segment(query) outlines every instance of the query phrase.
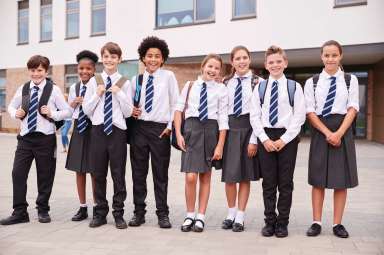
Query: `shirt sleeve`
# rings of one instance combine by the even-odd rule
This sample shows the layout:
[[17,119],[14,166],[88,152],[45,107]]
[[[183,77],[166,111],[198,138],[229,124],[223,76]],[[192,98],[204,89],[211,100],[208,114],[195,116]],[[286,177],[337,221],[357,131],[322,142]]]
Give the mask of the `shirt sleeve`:
[[185,106],[187,94],[188,92],[188,88],[190,84],[189,80],[184,86],[179,96],[178,97],[177,102],[175,106],[175,111],[183,112]]
[[[68,103],[70,106],[75,99],[76,97],[76,83],[72,85],[71,86],[69,92],[68,99]],[[75,106],[74,110],[76,108]]]
[[220,85],[220,90],[218,106],[218,122],[219,130],[227,130],[229,129],[228,120],[228,101],[229,101],[228,97],[227,88],[225,85],[221,84]]
[[313,80],[312,78],[308,78],[306,82],[304,88],[304,95],[305,101],[306,113],[310,113],[312,112],[316,113],[315,97],[314,93],[313,84]]
[[72,116],[72,110],[70,106],[69,106],[60,90],[57,86],[54,86],[53,90],[54,96],[54,102],[56,109],[50,109],[52,118],[54,121],[58,121],[69,118]]
[[87,89],[84,97],[82,106],[84,113],[90,117],[92,116],[95,109],[97,105],[101,98],[101,97],[97,95],[96,91],[97,87],[97,84],[94,77],[93,76],[90,81],[88,85],[87,84]]
[[[8,106],[8,112],[13,119],[19,119],[14,115],[16,115],[16,111],[21,107],[22,101],[22,90],[23,86],[20,86],[17,90],[9,105]],[[26,113],[25,113],[26,115],[28,114]]]
[[355,109],[358,113],[359,109],[359,85],[357,77],[355,75],[351,75],[351,81],[348,96],[347,109],[351,107],[355,108]]
[[296,89],[294,97],[293,115],[286,130],[286,132],[279,138],[286,144],[293,140],[300,132],[301,130],[301,126],[304,124],[306,116],[306,109],[304,96],[302,88],[300,84],[296,82]]
[[116,94],[116,97],[120,105],[121,109],[122,112],[125,118],[131,117],[133,108],[132,100],[128,95],[131,85],[129,80],[127,80],[122,87]]
[[179,91],[178,83],[174,74],[170,72],[170,76],[168,81],[169,83],[169,87],[168,85],[169,91],[170,109],[171,115],[170,120],[168,123],[167,127],[168,129],[172,129],[172,124],[177,103],[178,103]]
[[269,139],[268,135],[265,132],[262,123],[262,112],[258,90],[259,84],[255,87],[255,88],[253,92],[251,100],[250,121],[253,131],[254,134],[259,138],[262,143]]

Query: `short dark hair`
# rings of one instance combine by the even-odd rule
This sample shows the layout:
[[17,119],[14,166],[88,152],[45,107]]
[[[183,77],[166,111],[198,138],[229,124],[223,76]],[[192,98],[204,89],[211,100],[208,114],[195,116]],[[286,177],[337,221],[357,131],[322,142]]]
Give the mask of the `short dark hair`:
[[118,55],[119,59],[122,55],[122,51],[120,47],[117,43],[111,42],[107,42],[101,49],[101,56],[103,55],[106,50],[111,54],[115,54]]
[[39,67],[40,65],[47,71],[48,71],[50,64],[50,62],[48,58],[44,56],[38,55],[34,55],[28,60],[27,64],[27,68],[30,69],[35,69]]
[[80,52],[76,55],[76,60],[78,64],[82,59],[87,59],[91,60],[95,65],[97,63],[99,58],[98,57],[94,52],[88,50],[84,50]]
[[142,42],[140,44],[138,48],[139,57],[142,62],[144,58],[149,48],[156,48],[160,50],[165,63],[169,56],[169,50],[168,45],[165,40],[160,39],[157,37],[153,36],[149,36],[149,37],[144,38]]

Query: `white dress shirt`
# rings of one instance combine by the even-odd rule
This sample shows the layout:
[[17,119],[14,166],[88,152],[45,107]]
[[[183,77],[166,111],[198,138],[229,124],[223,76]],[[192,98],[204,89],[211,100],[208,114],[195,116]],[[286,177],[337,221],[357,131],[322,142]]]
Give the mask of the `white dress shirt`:
[[[228,81],[227,85],[229,102],[228,105],[228,115],[232,115],[233,114],[235,93],[238,82],[237,78],[242,78],[241,87],[242,85],[242,111],[241,115],[249,114],[250,113],[251,105],[251,101],[253,92],[251,83],[253,74],[251,70],[248,73],[243,76],[239,76],[239,75],[235,73],[235,75]],[[250,144],[257,144],[257,137],[256,135],[253,131],[252,134],[250,138]],[[259,77],[259,82],[263,80],[263,79]]]
[[[218,83],[214,81],[207,81],[207,93],[208,115],[208,119],[212,119],[218,121],[219,130],[229,130],[228,121],[228,95],[226,86],[222,83]],[[188,101],[188,105],[185,114],[185,118],[194,117],[199,117],[199,113],[198,109],[200,105],[200,93],[204,82],[200,76],[198,80],[194,81],[190,91]],[[177,111],[183,112],[186,100],[187,93],[189,85],[188,81],[183,88],[183,89],[177,103],[176,108]]]
[[[78,83],[73,83],[75,84],[72,84],[69,91],[68,100],[68,104],[71,105],[71,104],[75,99],[77,97],[76,94],[76,84]],[[79,104],[73,109],[73,113],[72,118],[74,119],[78,119],[79,112],[80,106],[80,104]],[[81,93],[83,87],[88,85],[90,80],[85,84],[81,81],[80,82],[79,97]]]
[[[105,92],[101,97],[96,93],[98,84],[93,76],[88,83],[87,88],[82,107],[84,112],[90,119],[93,125],[100,125],[104,123],[104,112]],[[131,116],[133,108],[131,99],[128,96],[128,92],[130,85],[129,79],[127,80],[120,90],[120,91],[116,93],[112,93],[112,124],[121,129],[126,130],[126,125],[125,118]],[[112,87],[122,77],[117,71],[115,73],[109,76],[112,82]],[[101,75],[105,84],[107,83],[107,79],[108,75],[104,70]]]
[[[146,121],[151,121],[159,123],[163,123],[167,124],[167,129],[172,129],[173,116],[175,110],[175,106],[177,102],[179,94],[179,90],[177,81],[173,72],[159,68],[152,74],[146,71],[144,72],[143,77],[143,81],[141,91],[141,95],[140,99],[139,106],[142,111],[138,119]],[[149,75],[153,75],[153,89],[154,89],[152,105],[152,109],[148,114],[145,110],[145,106],[146,88]],[[136,82],[137,76],[132,78],[132,83],[131,88],[128,93],[129,97],[133,100],[135,94],[136,86]]]
[[[48,101],[47,105],[51,112],[52,117],[51,118],[55,121],[59,121],[68,118],[72,115],[72,111],[70,106],[66,102],[64,97],[59,88],[55,85],[53,85],[52,93]],[[37,117],[37,121],[36,132],[41,132],[47,135],[54,134],[56,129],[54,123],[41,116],[38,111]],[[22,103],[22,89],[24,85],[22,85],[17,90],[8,107],[8,111],[10,115],[13,119],[19,119],[15,116],[17,110],[21,107]],[[28,111],[25,117],[21,122],[20,127],[20,135],[22,136],[26,135],[29,131],[28,126]],[[37,86],[39,87],[38,94],[39,102],[44,88],[46,84],[46,80],[44,80]],[[30,84],[30,90],[36,85],[31,81]],[[29,94],[32,96],[32,93]]]
[[[352,107],[359,111],[359,86],[358,81],[355,75],[351,75],[351,79],[350,83],[349,92],[348,91],[344,77],[344,72],[339,68],[335,75],[333,75],[336,79],[336,93],[331,112],[331,114],[346,114],[348,109],[348,108]],[[314,112],[318,115],[322,114],[323,109],[328,93],[331,82],[331,76],[323,70],[320,74],[315,91],[314,93],[313,84],[313,80],[314,79],[310,78],[306,81],[304,90],[306,106],[306,113]]]
[[257,85],[253,93],[252,100],[252,108],[250,114],[251,124],[255,133],[259,138],[262,143],[269,139],[269,138],[264,130],[265,127],[270,128],[285,128],[286,131],[280,138],[283,142],[287,144],[299,134],[306,117],[305,106],[305,101],[303,91],[299,83],[296,82],[296,89],[294,97],[294,107],[290,107],[286,76],[284,75],[279,79],[277,80],[278,84],[278,122],[273,126],[271,125],[269,119],[270,99],[272,83],[275,81],[270,75],[268,82],[262,107],[260,107],[260,99]]

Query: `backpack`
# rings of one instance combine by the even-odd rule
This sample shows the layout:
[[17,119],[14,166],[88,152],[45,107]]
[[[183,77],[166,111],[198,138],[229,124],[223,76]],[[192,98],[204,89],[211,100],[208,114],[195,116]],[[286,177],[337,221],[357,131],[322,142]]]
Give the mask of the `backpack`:
[[[141,91],[143,80],[143,74],[139,74],[141,75],[138,75],[136,81],[136,85],[135,94],[133,100],[133,104],[135,107],[139,107],[140,100],[141,96]],[[133,133],[137,120],[137,119],[131,116],[127,118],[126,117],[127,133],[126,131],[127,140],[127,144],[130,144],[132,139]]]
[[[350,85],[351,79],[351,74],[349,73],[345,73],[344,71],[344,78],[346,83],[348,94],[349,92]],[[313,87],[314,93],[315,94],[316,89],[320,74],[315,74],[312,78],[313,83]]]
[[[259,82],[259,79],[260,77],[254,74],[252,74],[251,81],[251,86],[252,92],[256,86]],[[233,78],[232,76],[232,78],[228,78],[223,80],[223,82],[226,86],[228,84],[229,80]]]
[[[56,121],[55,121],[51,118],[49,118],[46,114],[42,114],[41,111],[41,107],[47,104],[52,93],[53,89],[53,84],[54,84],[52,80],[48,78],[46,78],[46,85],[45,85],[41,96],[39,100],[38,111],[40,115],[49,121],[55,124],[57,130],[61,128],[64,124],[64,120]],[[26,114],[21,120],[25,118],[29,110],[30,100],[30,80],[23,85],[22,92],[22,100],[21,107],[24,111]]]
[[[296,81],[288,79],[287,80],[287,89],[289,98],[289,102],[291,107],[294,107],[294,97],[296,90]],[[260,106],[262,106],[264,102],[264,99],[268,82],[268,78],[267,80],[261,81],[258,88],[259,95],[260,101]]]

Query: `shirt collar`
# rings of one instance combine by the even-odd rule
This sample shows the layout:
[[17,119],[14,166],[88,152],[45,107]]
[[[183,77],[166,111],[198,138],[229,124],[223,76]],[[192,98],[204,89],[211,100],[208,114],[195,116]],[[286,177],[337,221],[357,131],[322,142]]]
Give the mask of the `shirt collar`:
[[236,73],[234,74],[233,78],[238,79],[236,78],[240,78],[238,77],[246,79],[252,76],[252,71],[251,70],[249,71],[245,74],[246,75],[240,76]]
[[103,70],[102,74],[101,74],[104,81],[107,80],[108,75],[111,78],[112,84],[122,76],[117,72],[119,71],[117,71],[114,73],[110,75],[109,75]]
[[277,81],[279,85],[280,84],[285,84],[287,80],[286,76],[284,74],[277,80],[276,80],[270,76],[269,76],[268,80],[271,85],[274,81]]
[[45,86],[46,82],[46,79],[44,79],[41,83],[37,85],[35,84],[34,83],[31,79],[30,84],[30,88],[31,90],[34,86],[38,86],[40,91],[42,91]]
[[144,74],[147,78],[148,77],[151,75],[154,77],[156,77],[160,74],[161,70],[161,68],[158,68],[154,73],[150,73],[146,70],[145,69]]
[[325,79],[328,79],[332,77],[336,77],[336,78],[341,75],[343,75],[343,72],[340,67],[339,67],[336,73],[333,75],[328,74],[325,70],[324,68],[321,73],[321,74],[324,78],[325,76]]
[[204,81],[201,76],[198,76],[197,82],[199,86],[200,85],[201,85],[205,82],[209,87],[215,85],[216,83],[216,82],[212,80],[213,81]]

